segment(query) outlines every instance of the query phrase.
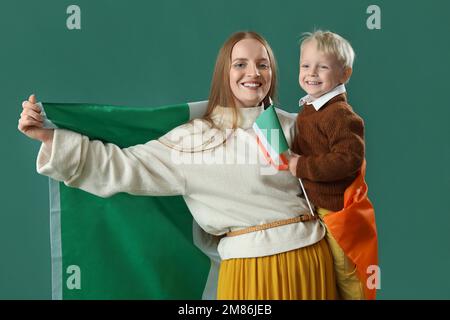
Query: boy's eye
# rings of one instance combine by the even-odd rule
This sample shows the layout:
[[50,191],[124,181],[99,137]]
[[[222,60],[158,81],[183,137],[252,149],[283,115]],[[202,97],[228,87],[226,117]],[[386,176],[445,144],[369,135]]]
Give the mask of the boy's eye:
[[304,64],[300,66],[302,67],[300,68],[307,68],[310,66],[306,64]]
[[322,65],[321,68],[324,69],[329,69],[329,67],[325,65]]

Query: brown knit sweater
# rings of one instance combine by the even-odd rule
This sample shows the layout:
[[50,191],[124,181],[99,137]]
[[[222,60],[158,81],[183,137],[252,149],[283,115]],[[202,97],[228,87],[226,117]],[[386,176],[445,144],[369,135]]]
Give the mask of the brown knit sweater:
[[298,161],[297,168],[297,177],[301,178],[310,201],[316,206],[333,211],[337,211],[343,208],[343,197],[345,190],[355,179],[362,165],[364,157],[364,124],[362,119],[355,113],[347,102],[345,94],[340,94],[329,101],[316,112],[312,104],[304,105],[297,118],[297,135],[294,140],[292,150],[301,156]]

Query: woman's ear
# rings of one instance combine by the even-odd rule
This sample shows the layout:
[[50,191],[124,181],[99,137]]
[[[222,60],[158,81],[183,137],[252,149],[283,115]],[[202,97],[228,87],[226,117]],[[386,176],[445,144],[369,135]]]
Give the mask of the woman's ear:
[[345,67],[341,78],[341,83],[345,84],[346,83],[347,83],[350,78],[352,74],[352,68],[350,67]]

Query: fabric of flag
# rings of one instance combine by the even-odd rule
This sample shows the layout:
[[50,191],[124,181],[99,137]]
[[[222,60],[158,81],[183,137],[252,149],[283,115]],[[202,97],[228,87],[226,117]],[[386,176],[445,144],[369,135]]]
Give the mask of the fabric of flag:
[[[54,299],[214,299],[216,281],[210,258],[199,249],[198,242],[201,231],[193,219],[182,197],[159,197],[137,196],[121,193],[108,198],[101,198],[80,190],[68,187],[62,183],[50,180],[50,206],[52,273],[52,295]],[[175,127],[204,114],[207,102],[154,107],[129,107],[82,104],[41,103],[47,126],[65,128],[79,132],[91,138],[114,143],[121,147],[125,147],[146,142],[159,137]]]
[[[366,161],[364,160],[360,173],[351,185],[346,190],[344,194],[344,208],[337,212],[332,212],[323,217],[329,231],[333,236],[346,255],[356,266],[358,275],[363,285],[366,298],[372,300],[376,298],[376,281],[379,281],[378,268],[372,269],[375,271],[370,273],[372,267],[378,267],[378,251],[377,230],[375,220],[375,214],[373,206],[368,197],[368,189],[365,180]],[[372,281],[369,277],[376,277],[374,283],[367,283]]]
[[260,114],[253,125],[257,138],[258,144],[267,161],[278,170],[288,170],[288,162],[283,153],[289,149],[289,147],[274,107],[272,104],[265,111]]

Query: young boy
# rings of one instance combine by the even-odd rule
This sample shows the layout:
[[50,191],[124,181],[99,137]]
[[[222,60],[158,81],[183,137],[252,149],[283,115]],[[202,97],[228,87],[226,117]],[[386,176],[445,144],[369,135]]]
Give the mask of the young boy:
[[[317,31],[313,33],[307,33],[300,46],[300,62],[299,83],[301,88],[308,94],[299,101],[303,107],[297,118],[297,135],[294,140],[292,149],[295,154],[289,161],[289,168],[292,174],[302,179],[309,200],[315,205],[318,214],[322,219],[327,213],[342,210],[344,203],[344,192],[357,176],[364,160],[364,127],[363,120],[355,113],[347,102],[345,85],[351,76],[354,57],[354,52],[350,44],[340,36],[334,33],[326,31]],[[338,291],[342,299],[365,299],[362,285],[357,276],[355,266],[346,256],[328,230],[326,236],[329,243],[334,260]]]

